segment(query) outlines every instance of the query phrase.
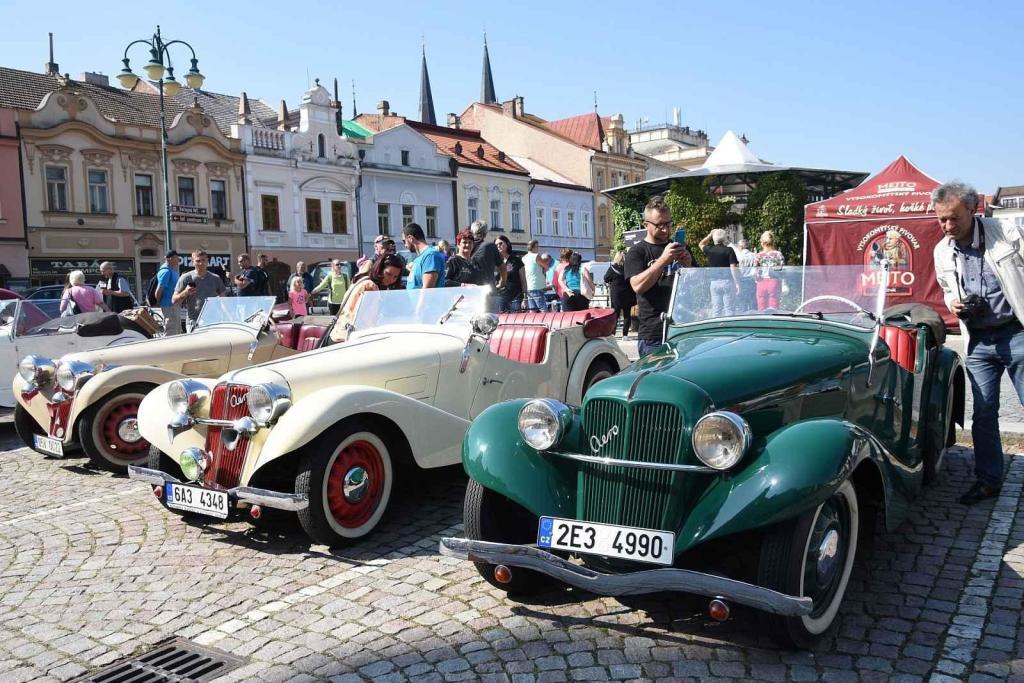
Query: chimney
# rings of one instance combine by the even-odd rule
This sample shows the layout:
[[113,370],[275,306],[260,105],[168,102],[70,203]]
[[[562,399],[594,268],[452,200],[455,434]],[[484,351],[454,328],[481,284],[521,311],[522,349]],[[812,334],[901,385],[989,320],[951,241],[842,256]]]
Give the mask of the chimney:
[[277,114],[277,130],[287,130],[287,122],[288,112],[286,103],[284,99],[282,99],[278,107]]
[[501,103],[501,105],[504,115],[509,116],[514,116],[514,112],[513,108],[514,102],[513,100],[509,100]]
[[385,116],[391,115],[389,102],[386,100],[382,100],[377,103],[377,109],[378,115]]
[[80,81],[94,85],[109,87],[110,85],[108,76],[103,74],[88,72],[83,72],[80,76]]
[[524,98],[517,95],[513,100],[513,116],[519,118],[523,117],[524,113]]
[[677,126],[677,127],[681,125],[681,109],[678,107],[673,107],[673,125]]
[[461,127],[461,117],[453,113],[447,113],[447,125],[449,128],[460,129]]
[[49,41],[49,61],[44,66],[44,74],[51,76],[60,76],[59,66],[54,60],[53,33],[48,33]]
[[251,109],[246,92],[243,91],[239,100],[238,119],[238,124],[251,124]]
[[504,152],[500,150],[499,149],[497,157],[500,162],[504,162],[506,158],[506,156]]

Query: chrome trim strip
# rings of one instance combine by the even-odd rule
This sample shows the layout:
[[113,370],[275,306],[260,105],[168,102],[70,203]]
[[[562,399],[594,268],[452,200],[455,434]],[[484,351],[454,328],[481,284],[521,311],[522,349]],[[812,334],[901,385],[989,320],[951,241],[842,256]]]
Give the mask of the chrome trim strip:
[[290,511],[296,511],[307,508],[309,504],[308,499],[302,494],[288,494],[267,490],[248,487],[237,487],[228,490],[229,495],[241,501],[272,508]]
[[724,471],[704,466],[668,463],[656,463],[640,461],[625,460],[548,450],[543,453],[592,464],[672,471],[718,474]]
[[196,424],[211,426],[215,426],[225,428],[233,428],[235,423],[233,420],[227,420],[208,418],[200,418],[198,417],[193,419],[195,425]]
[[801,616],[813,612],[812,598],[791,596],[766,588],[724,577],[711,575],[687,569],[663,568],[637,571],[621,574],[606,574],[571,562],[534,546],[503,544],[459,538],[441,538],[438,551],[443,555],[472,561],[518,567],[539,572],[570,585],[599,595],[612,596],[637,595],[668,591],[692,593],[711,598],[719,597],[764,611],[787,616]]
[[129,465],[128,468],[128,475],[130,479],[141,481],[153,485],[162,485],[168,482],[175,483],[184,483],[176,478],[159,470],[149,468]]

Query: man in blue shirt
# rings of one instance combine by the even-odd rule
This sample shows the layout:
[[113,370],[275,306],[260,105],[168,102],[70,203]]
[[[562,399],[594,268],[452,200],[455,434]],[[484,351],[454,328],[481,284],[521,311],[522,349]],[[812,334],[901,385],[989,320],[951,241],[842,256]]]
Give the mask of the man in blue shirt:
[[403,228],[403,241],[407,249],[417,255],[412,264],[407,289],[445,287],[445,258],[437,248],[429,245],[425,240],[425,235],[421,227],[415,223],[410,223]]
[[165,262],[157,272],[157,285],[155,295],[165,321],[165,335],[173,335],[182,333],[181,320],[181,306],[173,303],[172,299],[179,277],[179,268],[180,258],[178,252],[172,249],[165,253]]

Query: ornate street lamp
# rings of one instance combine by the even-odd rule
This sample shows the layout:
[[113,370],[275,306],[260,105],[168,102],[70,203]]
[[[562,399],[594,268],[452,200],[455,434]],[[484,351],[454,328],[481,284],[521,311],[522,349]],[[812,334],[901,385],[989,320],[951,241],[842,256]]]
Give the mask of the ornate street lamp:
[[133,41],[125,48],[123,62],[124,66],[117,77],[121,85],[127,89],[133,89],[140,79],[131,69],[127,51],[135,45],[142,44],[149,46],[150,60],[143,68],[149,80],[158,82],[161,137],[161,155],[163,174],[164,213],[166,249],[173,249],[172,238],[172,227],[168,178],[167,136],[165,105],[165,95],[172,98],[181,91],[182,86],[175,78],[169,48],[176,44],[184,45],[191,53],[191,67],[185,76],[185,80],[189,88],[196,90],[201,88],[205,77],[200,73],[195,52],[191,45],[184,41],[176,40],[163,42],[159,25],[151,39],[141,39]]

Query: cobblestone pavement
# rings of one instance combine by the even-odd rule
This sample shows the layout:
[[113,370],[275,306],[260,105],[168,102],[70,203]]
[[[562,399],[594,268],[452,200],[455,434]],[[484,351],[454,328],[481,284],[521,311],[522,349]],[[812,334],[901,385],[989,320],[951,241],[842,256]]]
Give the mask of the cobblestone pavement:
[[432,473],[418,481],[371,540],[344,550],[309,545],[288,519],[258,530],[243,522],[201,524],[165,512],[144,485],[82,468],[82,460],[51,460],[16,446],[16,436],[0,430],[0,682],[66,679],[178,635],[245,657],[246,665],[226,675],[232,680],[502,680],[709,679],[816,680],[1024,680],[1024,519],[1020,505],[1024,455],[1010,460],[1008,481],[999,500],[968,509],[953,502],[969,482],[970,452],[959,447],[949,456],[943,477],[910,509],[909,518],[895,533],[877,533],[872,554],[862,553],[836,630],[814,652],[780,652],[758,628],[753,614],[738,607],[727,624],[708,623],[697,600],[657,596],[623,602],[556,590],[528,602],[511,601],[482,581],[469,564],[437,555],[439,536],[459,533],[464,479],[459,471]]

